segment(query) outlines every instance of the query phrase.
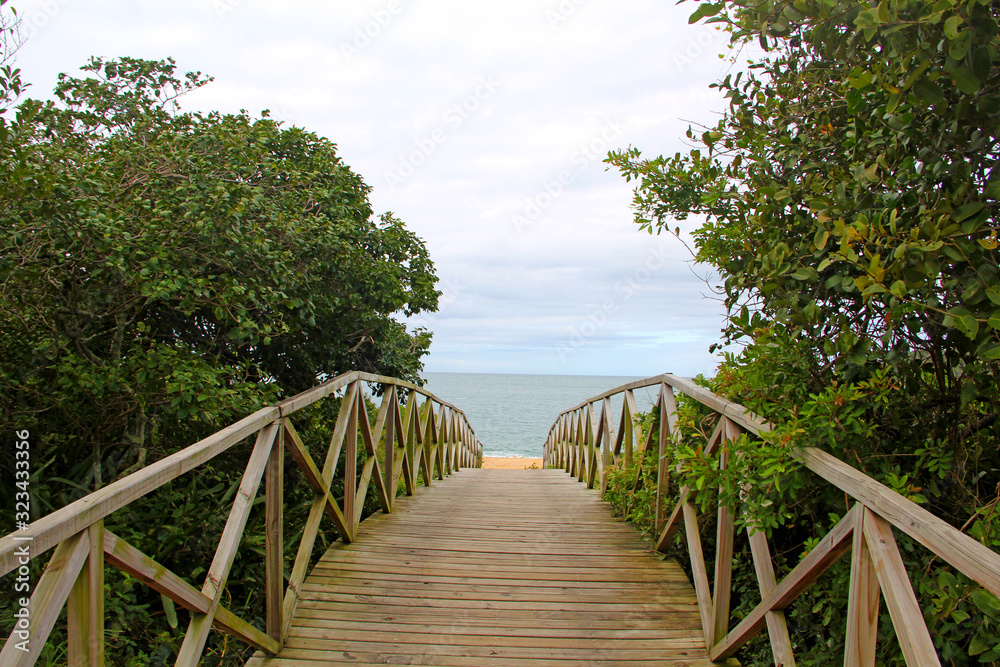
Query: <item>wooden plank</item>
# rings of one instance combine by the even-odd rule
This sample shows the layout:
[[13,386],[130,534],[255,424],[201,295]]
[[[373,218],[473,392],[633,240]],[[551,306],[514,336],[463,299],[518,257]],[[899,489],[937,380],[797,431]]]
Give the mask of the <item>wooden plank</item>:
[[812,448],[804,448],[796,452],[806,466],[862,503],[897,528],[907,534],[932,551],[939,557],[967,575],[995,595],[1000,596],[1000,555],[899,494],[825,452]]
[[941,667],[935,647],[928,630],[891,530],[889,523],[866,508],[864,512],[864,538],[895,629],[898,640],[908,667]]
[[733,630],[723,639],[710,648],[709,655],[714,660],[730,658],[748,641],[757,635],[765,625],[767,612],[784,609],[803,591],[813,584],[850,546],[848,540],[852,536],[861,507],[856,504],[838,523],[800,562],[750,614]]
[[[588,664],[649,662],[664,665],[708,664],[695,595],[677,563],[659,561],[643,546],[635,528],[613,519],[598,495],[557,470],[468,470],[400,502],[391,515],[374,515],[360,540],[352,544],[331,546],[304,585],[286,648],[273,659],[258,655],[249,664],[253,667],[282,664],[291,667],[306,667],[309,661],[335,661],[480,665],[508,659],[520,665],[536,665],[571,658]],[[551,516],[569,516],[566,525],[552,531]],[[581,544],[580,533],[590,538]]]
[[[335,477],[340,456],[349,427],[350,417],[354,410],[358,393],[360,389],[358,381],[349,384],[342,400],[329,445],[321,476],[328,488],[330,483]],[[349,516],[345,509],[344,516]]]
[[712,600],[709,588],[707,572],[695,508],[689,503],[685,503],[683,511],[689,555],[691,562],[693,581],[695,588],[704,637],[707,646],[712,646],[714,642],[714,622],[712,614]]
[[383,403],[387,408],[388,412],[385,419],[384,444],[384,460],[382,474],[382,481],[379,487],[379,496],[383,512],[387,514],[393,510],[397,487],[396,466],[396,446],[398,434],[399,412],[398,397],[395,386],[390,386],[385,393]]
[[274,422],[260,432],[244,473],[211,565],[201,592],[213,602],[205,613],[193,614],[175,664],[179,667],[197,667],[214,620],[242,534],[279,430],[279,422]]
[[600,450],[600,455],[598,471],[600,483],[600,489],[603,496],[607,489],[607,474],[612,462],[611,457],[611,405],[609,399],[603,399],[599,427],[597,435],[598,442],[595,445],[595,449],[599,444]]
[[[655,547],[657,551],[664,552],[668,550],[670,541],[679,528],[682,515],[682,509],[694,496],[691,489],[687,486],[682,486],[679,494],[680,498],[674,509],[662,528]],[[724,421],[720,419],[703,453],[707,457],[713,456],[722,442],[723,428]]]
[[666,502],[669,495],[669,473],[668,448],[671,438],[675,437],[677,404],[672,390],[667,384],[661,384],[657,406],[659,413],[659,425],[657,479],[656,504],[656,531],[662,535],[664,531]]
[[347,522],[349,541],[353,541],[357,535],[359,512],[357,512],[357,476],[358,444],[357,440],[359,423],[359,412],[365,412],[364,400],[359,388],[356,384],[351,386],[353,390],[350,408],[347,417],[344,444],[346,449],[343,476],[344,491],[343,504],[343,514]]
[[20,620],[15,624],[11,634],[0,652],[0,665],[7,667],[29,667],[35,663],[78,577],[90,554],[89,532],[85,530],[59,543],[40,579],[36,584],[28,605],[29,616],[23,625]]
[[283,487],[285,450],[284,441],[286,431],[284,418],[277,434],[277,441],[272,446],[265,473],[265,611],[267,634],[281,645],[283,621],[282,614],[284,590],[284,563],[283,514],[284,498]]
[[629,467],[633,464],[634,450],[636,444],[634,419],[639,414],[633,392],[627,389],[624,396],[623,407],[622,424],[627,426],[624,431],[622,437],[624,449],[624,458],[625,466]]
[[60,542],[86,529],[106,516],[210,460],[277,419],[279,415],[278,407],[265,408],[190,446],[150,465],[30,524],[26,529],[0,538],[0,577],[19,566],[16,551],[22,543],[19,539],[31,540],[33,557],[37,557]]
[[853,539],[851,574],[849,594],[845,658],[845,667],[874,667],[876,658],[877,626],[881,598],[878,580],[864,534],[864,524],[865,512],[858,512]]
[[286,416],[318,401],[352,383],[360,381],[394,387],[405,388],[425,396],[440,404],[445,405],[454,409],[464,416],[463,412],[451,404],[442,400],[433,394],[414,384],[400,379],[361,372],[353,371],[336,377],[314,388],[305,391],[281,402],[276,407],[281,409],[281,416]]
[[[731,596],[733,556],[734,551],[735,529],[734,517],[730,508],[720,504],[717,515],[716,551],[712,605],[713,625],[713,637],[723,637],[728,633]],[[720,470],[728,469],[729,455],[727,445],[723,444],[718,454]],[[729,441],[739,436],[729,419],[723,418],[725,435],[724,440]]]
[[610,397],[628,390],[634,390],[661,384],[666,384],[686,395],[691,397],[724,416],[728,417],[745,429],[755,434],[770,431],[772,427],[744,407],[726,399],[722,398],[690,381],[671,374],[663,374],[625,384],[588,399],[577,406],[566,410],[563,414],[577,410],[590,403]]
[[[751,548],[752,557],[762,599],[766,598],[773,593],[777,586],[770,551],[765,534],[761,531],[748,531],[748,537]],[[776,667],[794,667],[795,662],[785,616],[783,611],[777,610],[767,611],[765,618],[769,636],[772,653]]]
[[[340,537],[346,541],[350,542],[350,534],[347,526],[347,522],[339,506],[330,493],[330,479],[325,478],[319,470],[291,422],[286,419],[283,424],[287,436],[284,440],[285,446],[302,472],[307,482],[318,496],[315,501],[334,523]],[[319,525],[318,517],[315,521],[307,522],[307,526],[311,526],[313,531],[312,538]],[[303,539],[311,533],[305,531]]]
[[[154,590],[166,596],[182,607],[193,613],[206,613],[213,602],[200,591],[183,579],[105,528],[103,532],[105,558],[108,563],[129,574]],[[213,623],[215,627],[259,649],[275,653],[279,647],[277,642],[219,604]]]
[[104,632],[104,571],[103,520],[88,528],[89,552],[86,563],[81,569],[67,602],[67,640],[68,664],[72,667],[98,667],[104,665],[105,655]]

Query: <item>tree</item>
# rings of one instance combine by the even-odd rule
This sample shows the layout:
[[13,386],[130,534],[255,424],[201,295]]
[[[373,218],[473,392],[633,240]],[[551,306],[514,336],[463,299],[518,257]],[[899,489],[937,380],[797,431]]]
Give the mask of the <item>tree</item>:
[[299,128],[285,128],[266,116],[179,113],[176,98],[211,81],[197,72],[177,79],[173,61],[91,60],[86,78],[61,77],[56,92],[59,102],[23,101],[17,160],[6,154],[2,172],[0,288],[3,358],[0,362],[0,413],[61,440],[56,451],[82,445],[91,453],[89,474],[66,476],[92,489],[147,459],[149,450],[159,454],[277,397],[306,389],[321,378],[356,369],[415,379],[431,338],[426,331],[409,332],[393,316],[436,309],[435,274],[424,244],[390,213],[375,219],[367,199],[370,188],[340,160],[333,143]]
[[[370,188],[338,157],[335,144],[304,129],[284,127],[266,115],[180,112],[177,98],[211,80],[197,72],[177,77],[173,61],[92,59],[81,79],[61,75],[54,102],[22,101],[13,120],[0,123],[0,423],[5,431],[28,430],[32,435],[32,509],[36,518],[163,455],[187,445],[266,404],[350,369],[416,380],[431,339],[426,330],[409,331],[396,317],[437,309],[434,268],[423,242],[390,212],[375,218],[368,200]],[[195,473],[106,519],[108,527],[193,582],[211,559],[225,517],[216,504],[239,479],[245,465],[245,443]],[[178,630],[167,625],[172,613],[158,614],[158,596],[127,578],[114,581],[108,601],[109,660],[116,664],[165,664],[179,643]],[[250,558],[238,561],[228,591],[252,619],[260,608],[261,564]],[[289,531],[313,492],[301,479],[286,488]],[[326,401],[302,427],[304,435],[329,423],[337,401]],[[2,70],[4,107],[12,104],[22,88],[16,70]],[[13,480],[13,456],[0,465],[4,479]],[[242,646],[219,651],[236,662]],[[0,523],[3,534],[13,529],[9,514]]]
[[[639,225],[650,231],[669,230],[672,221],[694,215],[706,218],[695,234],[697,259],[719,269],[729,313],[724,339],[745,345],[741,353],[728,355],[712,385],[781,426],[762,457],[791,442],[826,448],[998,548],[995,512],[1000,474],[998,415],[1000,408],[1000,278],[997,219],[1000,208],[997,121],[1000,110],[1000,36],[995,3],[911,0],[892,2],[750,0],[699,4],[691,21],[705,19],[729,29],[734,49],[756,42],[763,50],[746,69],[715,84],[729,104],[718,124],[687,132],[695,147],[686,154],[645,159],[635,147],[610,154],[608,161],[638,183],[634,200]],[[932,614],[941,655],[962,665],[971,653],[989,661],[1000,657],[996,611],[978,610],[981,630],[953,630],[949,609],[958,609],[971,587],[919,583],[937,602]],[[783,481],[783,504],[750,499],[750,515],[766,524],[788,522],[785,547],[808,540],[825,519],[830,502],[795,475]],[[805,517],[796,524],[787,509],[794,504]],[[756,454],[748,447],[747,473]]]

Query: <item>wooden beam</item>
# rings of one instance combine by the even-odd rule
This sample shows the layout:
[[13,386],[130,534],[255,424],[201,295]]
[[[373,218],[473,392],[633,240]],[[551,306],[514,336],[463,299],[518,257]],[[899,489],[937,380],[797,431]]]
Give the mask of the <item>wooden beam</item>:
[[323,474],[317,468],[315,463],[291,422],[285,419],[284,427],[288,437],[284,440],[286,448],[302,472],[307,482],[317,495],[316,503],[319,503],[322,509],[332,520],[341,538],[350,543],[350,534],[347,528],[347,522],[339,506],[329,491],[331,480],[324,478]]
[[83,531],[110,514],[208,461],[261,429],[279,417],[278,407],[269,407],[261,410],[202,440],[76,501],[30,524],[27,529],[0,538],[0,577],[6,574],[18,566],[16,550],[22,543],[19,539],[31,540],[33,557],[37,557],[60,542]]
[[598,471],[600,483],[600,488],[602,495],[607,491],[607,476],[611,463],[611,408],[610,400],[606,398],[602,402],[601,414],[597,434],[596,432],[595,453],[599,445],[600,450]]
[[771,426],[744,407],[726,399],[718,396],[689,380],[670,374],[663,374],[625,384],[593,397],[574,407],[564,411],[562,414],[576,411],[586,405],[623,392],[662,384],[666,384],[686,395],[691,397],[724,416],[728,417],[745,429],[757,435],[771,430]]
[[776,587],[772,592],[764,598],[736,628],[709,650],[710,658],[715,661],[732,657],[744,644],[758,634],[765,625],[767,612],[784,609],[799,595],[816,581],[850,546],[849,540],[855,528],[857,515],[860,511],[859,506],[855,506],[838,523],[800,562]]
[[[724,637],[728,632],[731,597],[733,556],[734,552],[735,526],[732,510],[720,502],[717,513],[716,556],[715,561],[712,606],[714,631],[712,637]],[[725,433],[724,440],[728,442],[738,436],[738,429],[726,418],[722,418]],[[718,453],[720,470],[728,469],[729,456],[728,448],[724,443]]]
[[103,520],[88,528],[89,553],[86,564],[82,567],[67,602],[67,640],[68,664],[72,667],[100,667],[104,665],[105,655],[104,632],[104,573]]
[[877,626],[881,598],[878,580],[864,533],[865,510],[858,513],[853,540],[846,637],[845,667],[874,667],[876,658]]
[[710,647],[714,644],[714,623],[712,613],[712,599],[708,581],[707,571],[695,508],[689,503],[684,503],[683,511],[689,555],[691,561],[692,575],[706,645]]
[[864,537],[901,648],[908,667],[940,667],[940,662],[897,546],[888,522],[866,508],[864,512]]
[[240,542],[247,519],[266,467],[279,429],[279,425],[276,421],[262,430],[259,434],[239,487],[202,590],[203,594],[213,602],[204,614],[193,614],[175,664],[179,667],[198,667],[228,576]]
[[995,595],[1000,596],[1000,555],[899,494],[829,454],[815,448],[803,448],[796,453],[807,467],[863,503],[874,512],[933,552],[939,557],[974,580]]
[[[748,536],[751,548],[751,552],[762,600],[773,593],[777,586],[770,551],[765,534],[761,531],[748,531]],[[795,662],[785,616],[782,610],[772,610],[767,612],[765,618],[775,667],[795,667]]]
[[[35,587],[27,608],[30,616],[23,621],[17,620],[10,636],[0,652],[0,664],[4,667],[30,667],[37,660],[54,625],[90,554],[90,547],[88,530],[84,530],[59,543]],[[30,541],[21,544],[30,546]]]
[[284,440],[287,432],[283,419],[277,435],[277,441],[272,446],[265,473],[265,613],[267,634],[278,642],[279,648],[283,643],[282,629],[283,625],[282,611],[285,586],[284,584],[283,495],[284,460],[285,456]]
[[[166,596],[182,607],[193,613],[206,613],[213,602],[208,597],[177,575],[105,528],[103,532],[105,558],[108,563],[134,577],[152,589]],[[279,649],[278,643],[273,639],[220,605],[217,609],[213,623],[216,628],[251,645],[260,650],[275,654]]]

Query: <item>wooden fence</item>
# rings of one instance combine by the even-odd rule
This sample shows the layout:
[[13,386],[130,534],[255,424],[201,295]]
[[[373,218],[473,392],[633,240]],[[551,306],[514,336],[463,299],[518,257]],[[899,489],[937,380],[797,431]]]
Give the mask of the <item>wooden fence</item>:
[[[0,665],[8,667],[33,665],[65,605],[67,609],[69,665],[90,667],[104,664],[104,566],[110,563],[189,611],[192,617],[175,665],[192,667],[198,664],[212,627],[270,654],[280,651],[292,619],[322,519],[328,516],[345,544],[356,539],[365,498],[373,483],[383,513],[392,511],[401,479],[411,495],[420,475],[425,485],[462,467],[476,467],[483,449],[461,410],[408,382],[354,371],[338,377],[304,393],[254,413],[207,438],[107,486],[0,539],[0,576],[28,566],[28,561],[56,548],[31,595],[26,620],[19,620],[0,653]],[[203,586],[198,589],[104,527],[104,518],[254,435],[255,443]],[[266,632],[258,629],[220,604],[262,477],[265,491]],[[285,586],[283,554],[283,469],[286,449],[316,494]],[[331,439],[321,465],[301,439],[291,420],[294,413],[343,389],[344,395]],[[384,393],[374,426],[370,425],[362,384],[380,384]],[[331,487],[336,475],[344,481],[342,504],[331,494]],[[358,476],[359,436],[366,456]],[[343,452],[343,470],[336,468]]]
[[[683,523],[705,639],[712,660],[728,659],[766,627],[776,666],[791,667],[795,662],[783,611],[845,553],[852,552],[845,663],[847,667],[873,667],[876,659],[877,623],[881,598],[885,601],[907,665],[917,667],[941,665],[890,527],[895,527],[994,594],[1000,596],[1000,555],[892,490],[827,453],[812,447],[794,451],[805,467],[852,498],[854,506],[781,582],[776,581],[769,545],[762,532],[747,533],[762,602],[731,628],[730,609],[732,566],[735,533],[733,508],[719,507],[713,584],[711,588],[699,531],[694,490],[683,486],[669,514],[669,464],[665,456],[670,439],[682,437],[677,426],[675,390],[703,404],[721,416],[702,454],[717,458],[723,469],[728,463],[727,443],[747,432],[758,436],[771,428],[744,408],[683,379],[667,374],[617,387],[560,414],[551,430],[544,448],[544,465],[561,467],[591,488],[607,489],[607,472],[612,464],[631,465],[636,448],[657,453],[656,488],[656,548],[664,552]],[[660,426],[658,442],[652,442],[653,427],[642,435],[636,425],[635,389],[654,387],[658,393],[654,409]],[[621,417],[615,429],[610,397],[623,394]]]

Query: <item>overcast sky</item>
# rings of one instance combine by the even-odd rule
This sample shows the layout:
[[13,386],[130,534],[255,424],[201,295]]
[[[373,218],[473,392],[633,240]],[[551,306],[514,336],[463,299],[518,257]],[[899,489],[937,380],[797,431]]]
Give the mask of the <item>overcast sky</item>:
[[175,59],[181,71],[200,70],[216,81],[181,101],[183,109],[262,112],[332,139],[346,162],[372,186],[375,212],[392,211],[427,242],[444,294],[439,312],[415,320],[435,333],[426,366],[429,371],[634,375],[711,373],[717,362],[707,348],[718,340],[723,312],[677,238],[644,234],[633,222],[631,185],[602,162],[608,150],[634,145],[650,156],[687,149],[682,140],[689,121],[713,123],[725,104],[710,84],[730,70],[718,55],[727,51],[724,34],[686,21],[695,4],[645,0],[79,0],[10,0],[22,16],[27,39],[16,60],[33,97],[48,97],[59,72],[74,72],[93,55]]

